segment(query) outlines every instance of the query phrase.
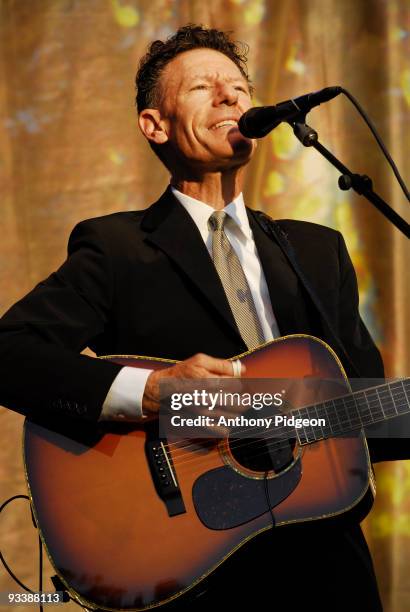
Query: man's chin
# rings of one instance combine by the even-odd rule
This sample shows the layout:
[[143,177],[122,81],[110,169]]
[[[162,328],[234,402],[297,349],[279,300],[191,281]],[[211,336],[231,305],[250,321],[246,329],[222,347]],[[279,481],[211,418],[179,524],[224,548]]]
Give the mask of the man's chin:
[[231,151],[232,161],[236,161],[243,164],[249,162],[253,155],[256,145],[250,140],[246,139],[242,138],[230,143]]
[[213,166],[215,164],[220,168],[230,168],[237,166],[241,166],[247,164],[251,160],[253,153],[253,148],[240,147],[230,148],[214,152],[214,159],[209,162],[209,166]]

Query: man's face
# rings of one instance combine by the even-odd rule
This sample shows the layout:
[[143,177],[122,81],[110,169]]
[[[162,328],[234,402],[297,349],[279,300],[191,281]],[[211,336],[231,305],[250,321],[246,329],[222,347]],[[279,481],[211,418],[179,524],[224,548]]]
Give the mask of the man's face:
[[248,84],[235,63],[222,53],[209,49],[195,49],[180,54],[166,66],[161,77],[161,101],[158,109],[166,135],[168,153],[176,158],[176,162],[192,168],[216,170],[243,165],[249,161],[255,146],[255,142],[242,136],[236,125],[241,115],[252,106]]

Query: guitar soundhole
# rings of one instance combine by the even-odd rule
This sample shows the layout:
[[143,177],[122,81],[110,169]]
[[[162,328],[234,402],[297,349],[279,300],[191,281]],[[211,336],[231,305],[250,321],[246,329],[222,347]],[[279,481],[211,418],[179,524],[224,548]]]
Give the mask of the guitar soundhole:
[[238,463],[245,468],[254,471],[263,473],[268,472],[280,473],[292,463],[294,456],[295,440],[290,440],[270,439],[265,437],[240,439],[232,435],[228,440],[230,450],[233,456]]

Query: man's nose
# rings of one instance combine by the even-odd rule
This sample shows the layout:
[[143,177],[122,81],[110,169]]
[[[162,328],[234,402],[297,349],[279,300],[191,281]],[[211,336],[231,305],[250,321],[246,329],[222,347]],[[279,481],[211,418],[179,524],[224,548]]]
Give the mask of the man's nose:
[[220,85],[217,89],[215,100],[216,104],[219,105],[223,104],[232,105],[236,104],[238,100],[238,92],[233,85],[225,83]]

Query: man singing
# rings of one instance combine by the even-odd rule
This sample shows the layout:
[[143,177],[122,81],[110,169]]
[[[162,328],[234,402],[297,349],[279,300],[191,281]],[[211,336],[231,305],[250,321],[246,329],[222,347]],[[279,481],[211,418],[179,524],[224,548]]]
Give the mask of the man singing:
[[[155,418],[159,408],[159,382],[162,377],[205,378],[233,375],[232,363],[226,360],[275,338],[294,333],[312,334],[332,345],[349,376],[384,377],[381,358],[359,315],[356,277],[341,234],[319,225],[296,221],[281,221],[278,225],[309,288],[267,228],[267,218],[246,207],[242,193],[245,169],[255,150],[256,141],[244,137],[236,127],[240,116],[253,105],[244,49],[221,31],[189,25],[181,28],[165,42],[155,41],[142,59],[136,79],[139,126],[149,144],[171,175],[170,184],[159,200],[145,210],[117,213],[79,223],[71,234],[66,263],[8,311],[0,323],[0,352],[1,362],[0,401],[8,407],[32,416],[48,411],[90,421],[140,421],[145,417]],[[210,609],[295,610],[382,610],[369,552],[358,523],[330,526],[320,523],[269,530],[248,542],[215,573],[171,605],[172,609],[196,612]],[[98,355],[135,354],[181,360],[176,366],[154,371],[131,368],[78,354],[88,346]]]

